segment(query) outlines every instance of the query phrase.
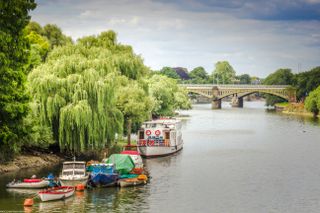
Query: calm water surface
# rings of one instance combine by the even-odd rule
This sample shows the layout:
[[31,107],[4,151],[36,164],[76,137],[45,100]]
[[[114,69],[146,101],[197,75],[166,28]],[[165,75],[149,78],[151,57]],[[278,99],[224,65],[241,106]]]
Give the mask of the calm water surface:
[[83,193],[78,193],[73,197],[64,201],[42,203],[37,200],[32,208],[24,209],[22,205],[24,199],[37,191],[19,190],[7,190],[3,186],[14,177],[23,177],[34,174],[44,175],[53,170],[57,175],[60,168],[52,168],[39,171],[21,171],[15,174],[0,175],[0,210],[14,211],[45,212],[220,212],[300,212],[320,212],[320,122],[300,117],[288,116],[267,112],[263,102],[246,102],[243,109],[231,108],[225,102],[222,110],[211,110],[209,105],[195,105],[192,111],[182,112],[191,116],[183,121],[183,129],[184,149],[174,156],[155,159],[149,159],[145,161],[152,177],[150,184],[145,186],[129,188],[110,188],[89,190]]

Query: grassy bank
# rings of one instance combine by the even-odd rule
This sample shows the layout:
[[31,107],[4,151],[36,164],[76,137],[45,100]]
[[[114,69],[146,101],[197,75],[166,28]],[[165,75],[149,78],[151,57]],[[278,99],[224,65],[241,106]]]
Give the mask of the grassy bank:
[[[284,103],[279,103],[275,104],[275,107],[277,111],[281,111],[282,113],[287,114],[297,115],[304,116],[313,117],[313,115],[312,113],[307,111],[304,106],[304,103],[294,103],[282,102]],[[318,116],[319,118],[319,115]]]

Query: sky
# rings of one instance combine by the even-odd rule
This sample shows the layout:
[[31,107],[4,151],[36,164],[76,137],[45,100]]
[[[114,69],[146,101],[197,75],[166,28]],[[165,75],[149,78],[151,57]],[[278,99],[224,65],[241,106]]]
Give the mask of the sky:
[[32,20],[44,25],[49,23],[58,25],[66,35],[71,36],[74,40],[84,36],[98,34],[103,31],[114,30],[118,36],[118,42],[132,46],[136,54],[141,55],[146,65],[154,70],[160,70],[163,66],[176,67],[184,67],[191,71],[194,67],[203,66],[209,74],[214,70],[214,64],[219,61],[228,61],[233,67],[237,74],[247,73],[253,76],[265,77],[279,68],[290,68],[295,73],[308,70],[320,65],[320,0],[169,0],[36,0],[38,6],[31,14]]

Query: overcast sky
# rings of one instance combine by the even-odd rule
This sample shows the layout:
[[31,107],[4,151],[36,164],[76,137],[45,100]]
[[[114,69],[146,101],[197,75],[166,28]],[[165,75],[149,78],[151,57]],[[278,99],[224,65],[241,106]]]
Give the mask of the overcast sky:
[[255,76],[264,77],[279,68],[290,68],[295,72],[307,70],[320,64],[320,0],[183,0],[49,0],[37,0],[38,7],[31,13],[32,20],[44,25],[48,23],[57,24],[64,32],[75,40],[81,36],[96,34],[111,29],[117,32],[119,42],[133,46],[135,52],[143,57],[146,65],[156,70],[166,66],[175,67],[179,66],[188,68],[189,71],[198,66],[203,66],[207,72],[211,73],[217,61],[228,60],[238,74],[248,73]]

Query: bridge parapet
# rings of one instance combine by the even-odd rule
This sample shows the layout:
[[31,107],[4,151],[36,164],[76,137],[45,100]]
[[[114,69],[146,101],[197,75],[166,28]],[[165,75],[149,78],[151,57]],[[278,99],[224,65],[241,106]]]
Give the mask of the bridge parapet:
[[[214,101],[220,101],[224,98],[232,95],[238,98],[243,98],[243,97],[251,94],[260,92],[278,96],[287,100],[291,102],[296,102],[296,91],[291,89],[289,91],[290,85],[249,85],[235,84],[237,85],[229,84],[225,85],[219,84],[180,84],[180,86],[186,88],[190,92],[196,93],[211,99]],[[216,102],[215,106],[221,106],[221,102],[220,104]]]

